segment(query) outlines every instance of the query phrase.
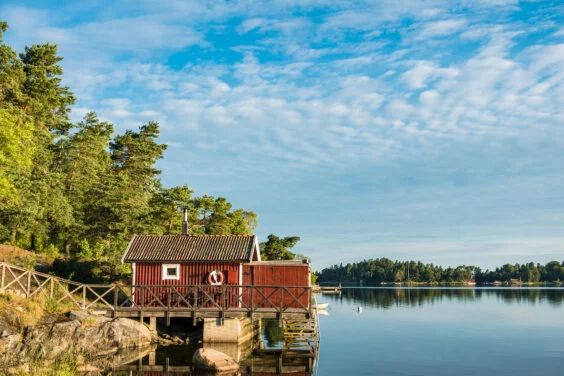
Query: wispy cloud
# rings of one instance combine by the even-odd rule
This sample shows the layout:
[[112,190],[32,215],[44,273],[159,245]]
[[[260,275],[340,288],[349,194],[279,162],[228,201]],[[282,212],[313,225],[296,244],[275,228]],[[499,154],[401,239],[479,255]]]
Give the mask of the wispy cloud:
[[[516,0],[454,2],[439,1],[393,0],[349,2],[303,1],[248,1],[230,2],[152,1],[133,7],[130,1],[117,2],[111,11],[91,4],[74,4],[60,8],[47,3],[37,10],[6,2],[0,10],[13,27],[5,37],[16,46],[50,40],[58,44],[64,57],[65,81],[79,96],[73,119],[93,109],[121,130],[155,119],[163,125],[163,140],[172,140],[164,171],[175,171],[163,178],[171,184],[190,183],[219,194],[227,187],[241,206],[254,208],[261,214],[261,223],[288,232],[294,231],[295,213],[284,213],[270,204],[273,195],[284,196],[291,192],[285,208],[307,208],[298,223],[314,245],[322,243],[312,224],[320,220],[327,235],[340,232],[339,224],[326,219],[331,196],[364,197],[365,206],[357,206],[346,200],[330,210],[362,227],[366,211],[391,214],[399,204],[391,192],[402,191],[404,202],[418,193],[418,185],[434,187],[423,192],[419,202],[436,202],[439,193],[442,204],[434,209],[442,214],[433,220],[445,231],[450,222],[464,222],[472,212],[474,224],[479,221],[478,207],[451,207],[454,217],[445,210],[456,201],[453,194],[471,195],[471,191],[506,177],[506,182],[496,186],[500,191],[516,188],[514,207],[503,215],[524,217],[535,207],[535,216],[541,223],[564,225],[564,218],[547,214],[549,205],[536,202],[537,197],[550,197],[556,207],[564,210],[564,203],[553,199],[563,186],[540,183],[542,194],[528,186],[538,174],[563,178],[560,164],[564,142],[564,47],[561,28],[553,20],[563,9],[538,2],[524,7]],[[467,244],[438,231],[436,246],[415,241],[391,248],[392,253],[442,258],[452,249],[452,258],[463,257]],[[413,226],[422,226],[430,209],[408,207],[409,216],[377,223],[384,228],[408,231]],[[483,199],[499,209],[504,196],[493,190],[483,190]],[[538,232],[530,236],[530,247],[513,247],[532,254],[534,245],[548,250]],[[358,256],[374,242],[366,231],[358,236]],[[557,239],[550,247],[550,256],[564,255],[564,245]],[[510,258],[506,246],[490,247],[491,252]],[[380,201],[373,197],[379,185],[390,186]],[[515,204],[520,201],[532,203],[524,208]],[[528,226],[524,218],[514,228]],[[324,190],[335,190],[322,200]],[[398,170],[405,174],[401,179],[394,175]],[[333,245],[335,257],[342,250]],[[504,236],[503,244],[515,245]],[[476,228],[476,234],[484,234],[484,228]],[[481,258],[478,251],[466,254]],[[249,178],[257,183],[249,188]],[[196,165],[184,166],[186,160]]]

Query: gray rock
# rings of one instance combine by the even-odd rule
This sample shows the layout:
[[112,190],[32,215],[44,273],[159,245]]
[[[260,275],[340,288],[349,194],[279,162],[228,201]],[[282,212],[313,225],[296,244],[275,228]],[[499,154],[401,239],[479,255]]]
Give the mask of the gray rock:
[[232,358],[227,355],[223,353],[210,348],[199,348],[193,356],[192,361],[193,366],[198,369],[217,372],[234,372],[238,370],[239,366]]
[[47,359],[53,359],[64,352],[74,349],[88,353],[94,356],[108,355],[116,352],[120,349],[144,347],[151,344],[151,333],[146,326],[136,321],[123,318],[111,319],[95,316],[75,315],[76,319],[69,321],[56,323],[51,326],[35,328],[28,333],[25,340],[27,348],[40,348]]

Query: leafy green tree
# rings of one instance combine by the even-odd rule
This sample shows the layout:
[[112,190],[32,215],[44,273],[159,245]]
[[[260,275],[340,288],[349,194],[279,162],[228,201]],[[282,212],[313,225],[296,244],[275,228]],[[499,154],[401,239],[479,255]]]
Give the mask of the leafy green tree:
[[[15,244],[19,234],[20,244],[33,248],[37,236],[44,236],[50,232],[50,226],[68,223],[71,219],[71,209],[62,192],[64,175],[51,169],[54,158],[53,148],[54,132],[61,132],[68,128],[68,113],[74,98],[68,89],[60,85],[62,70],[58,64],[61,59],[57,54],[56,47],[48,44],[26,47],[25,53],[18,55],[1,41],[0,46],[0,99],[3,127],[20,127],[16,131],[22,137],[19,141],[20,145],[27,144],[29,151],[18,162],[19,166],[29,166],[28,160],[31,155],[31,168],[29,172],[11,179],[8,189],[12,194],[11,204],[6,205],[0,214],[1,226],[10,233],[10,241]],[[8,135],[4,146],[18,147]],[[27,135],[33,126],[33,146]],[[7,23],[1,23],[0,30],[7,31]],[[3,149],[3,156],[10,155],[9,149]]]
[[59,141],[56,146],[60,150],[56,168],[64,171],[66,184],[65,195],[73,210],[73,222],[62,230],[66,236],[64,240],[67,255],[72,247],[83,250],[95,244],[99,239],[105,235],[104,229],[99,227],[103,220],[99,216],[99,206],[106,196],[106,185],[110,176],[110,155],[108,151],[109,145],[113,131],[113,125],[109,123],[100,121],[95,113],[91,112],[86,115],[82,121],[78,123],[72,135]]
[[261,242],[259,246],[261,253],[261,258],[264,260],[291,260],[295,258],[295,254],[289,250],[294,247],[301,238],[297,236],[293,236],[282,238],[272,234],[271,233],[268,237],[266,242]]
[[257,223],[257,215],[251,211],[246,211],[241,209],[232,211],[232,204],[222,197],[215,198],[211,196],[206,195],[192,199],[192,208],[190,216],[190,231],[194,234],[206,234],[210,235],[229,234],[240,235],[251,234]]
[[17,187],[16,181],[22,177],[29,177],[31,172],[33,156],[35,147],[33,141],[33,125],[30,123],[17,118],[15,115],[11,114],[6,110],[0,108],[0,205],[18,204],[20,193]]
[[183,185],[170,188],[160,188],[153,196],[150,205],[154,209],[152,214],[154,225],[154,232],[165,234],[179,234],[182,230],[182,209],[192,210],[192,201],[191,197],[194,191],[187,185]]
[[156,162],[162,158],[167,146],[156,142],[160,132],[156,122],[151,122],[140,127],[138,132],[127,130],[125,134],[116,136],[110,145],[112,165],[115,178],[110,184],[109,196],[107,201],[111,206],[107,207],[111,213],[110,220],[106,225],[110,232],[137,233],[146,232],[151,226],[148,220],[152,211],[150,205],[151,199],[161,186],[157,178],[161,171],[155,168]]

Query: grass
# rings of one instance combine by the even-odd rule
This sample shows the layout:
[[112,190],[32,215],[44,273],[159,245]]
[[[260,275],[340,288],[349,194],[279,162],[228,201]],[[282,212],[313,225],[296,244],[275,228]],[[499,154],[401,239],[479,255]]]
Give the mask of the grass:
[[20,296],[4,293],[0,293],[0,316],[11,326],[17,329],[21,334],[28,327],[36,325],[44,314],[43,304],[33,299],[27,299]]
[[91,317],[84,318],[81,322],[83,328],[86,327],[90,327],[98,325],[99,323],[95,318]]
[[28,299],[18,295],[6,293],[0,293],[0,317],[11,326],[15,328],[22,334],[26,328],[34,326],[40,322],[41,318],[48,314],[53,314],[62,315],[71,311],[73,307],[71,303],[60,303],[53,299],[47,298],[40,294]]

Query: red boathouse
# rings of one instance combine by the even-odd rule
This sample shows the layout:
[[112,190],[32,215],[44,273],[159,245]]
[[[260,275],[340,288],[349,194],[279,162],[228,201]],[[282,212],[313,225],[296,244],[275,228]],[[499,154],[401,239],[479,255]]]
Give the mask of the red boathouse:
[[309,307],[311,294],[310,267],[308,261],[261,261],[257,235],[184,235],[134,235],[121,261],[132,264],[135,303],[144,306],[157,306],[171,299],[174,307],[201,305],[205,307],[216,306],[220,300],[230,307],[283,308],[300,308]]

